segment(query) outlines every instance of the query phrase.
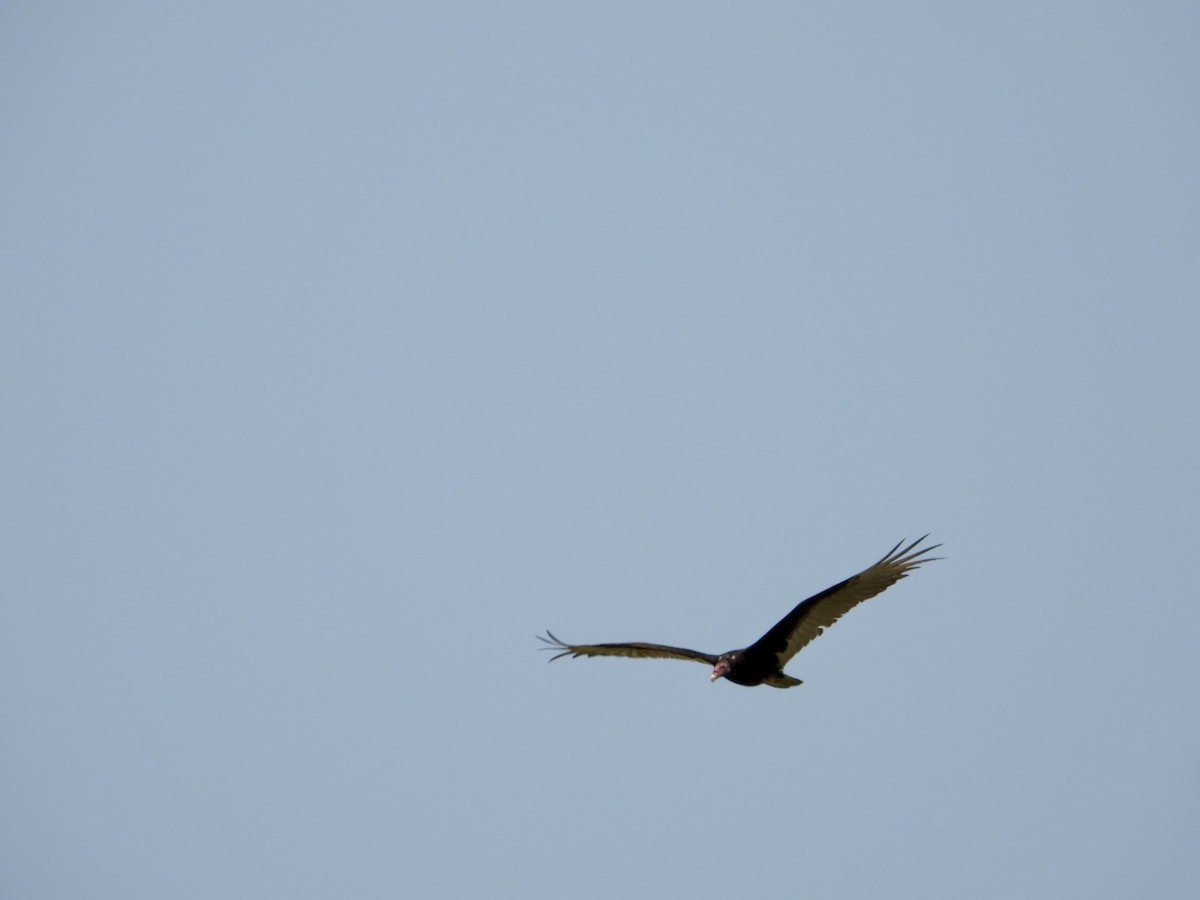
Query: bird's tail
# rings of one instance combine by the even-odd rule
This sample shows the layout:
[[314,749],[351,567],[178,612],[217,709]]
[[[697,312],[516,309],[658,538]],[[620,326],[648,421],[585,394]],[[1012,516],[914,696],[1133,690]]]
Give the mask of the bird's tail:
[[802,684],[802,680],[793,677],[782,673],[780,673],[764,680],[764,684],[777,688],[789,688]]

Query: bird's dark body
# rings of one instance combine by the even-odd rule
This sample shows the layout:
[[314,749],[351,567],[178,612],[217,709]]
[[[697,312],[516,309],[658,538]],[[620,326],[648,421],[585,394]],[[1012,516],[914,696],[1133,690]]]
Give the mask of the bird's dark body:
[[742,686],[759,686],[771,676],[782,672],[774,665],[775,659],[774,655],[753,654],[745,650],[723,653],[720,658],[727,660],[730,666],[723,677],[727,680]]
[[560,651],[551,661],[562,656],[622,656],[636,658],[668,658],[690,660],[713,666],[712,680],[722,678],[742,686],[770,685],[781,689],[798,685],[802,681],[784,673],[783,668],[793,656],[851,608],[883,591],[923,563],[937,559],[926,555],[941,545],[917,549],[924,537],[901,549],[902,541],[879,561],[861,572],[801,602],[752,645],[716,656],[684,648],[639,642],[573,645],[561,641],[548,631],[548,637],[538,637],[552,649]]

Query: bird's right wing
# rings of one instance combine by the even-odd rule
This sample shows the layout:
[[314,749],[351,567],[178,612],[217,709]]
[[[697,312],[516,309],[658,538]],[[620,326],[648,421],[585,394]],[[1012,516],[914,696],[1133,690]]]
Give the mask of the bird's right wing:
[[536,636],[548,646],[540,649],[560,651],[548,661],[553,661],[563,656],[579,657],[608,656],[635,658],[652,658],[688,660],[715,666],[717,656],[688,649],[650,643],[633,642],[627,643],[607,643],[591,645],[571,645],[560,640],[547,630],[547,637]]
[[760,655],[773,654],[780,669],[800,650],[856,605],[880,593],[925,563],[939,559],[926,555],[942,545],[918,547],[927,535],[905,546],[902,541],[880,560],[863,571],[803,601],[745,652]]

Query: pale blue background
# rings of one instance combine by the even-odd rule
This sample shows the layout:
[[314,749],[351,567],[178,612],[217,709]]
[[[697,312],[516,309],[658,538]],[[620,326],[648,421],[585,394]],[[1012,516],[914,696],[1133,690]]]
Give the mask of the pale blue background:
[[[0,548],[0,895],[8,898],[652,897],[1193,898],[1200,879],[1200,602],[1196,590],[1200,255],[1200,14],[1193,3],[485,3],[6,3],[0,10],[0,235],[3,512]],[[653,640],[719,651],[749,643],[793,604],[928,530],[947,556],[866,605],[791,663],[806,685],[788,692],[713,684],[699,665],[617,660],[545,662],[532,636],[548,626],[570,641]]]

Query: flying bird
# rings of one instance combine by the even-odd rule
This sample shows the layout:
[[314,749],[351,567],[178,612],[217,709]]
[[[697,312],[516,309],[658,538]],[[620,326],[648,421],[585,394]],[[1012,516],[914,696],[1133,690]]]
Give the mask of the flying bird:
[[880,593],[923,564],[940,558],[926,556],[941,544],[916,549],[926,535],[902,548],[903,540],[879,561],[857,574],[803,601],[754,643],[745,648],[715,655],[684,648],[641,642],[576,645],[563,642],[549,631],[538,639],[549,645],[541,650],[560,650],[550,661],[566,656],[576,657],[609,656],[689,660],[713,666],[710,681],[722,678],[742,686],[767,685],[778,688],[787,688],[802,684],[801,680],[785,674],[782,669],[797,653],[856,605]]

